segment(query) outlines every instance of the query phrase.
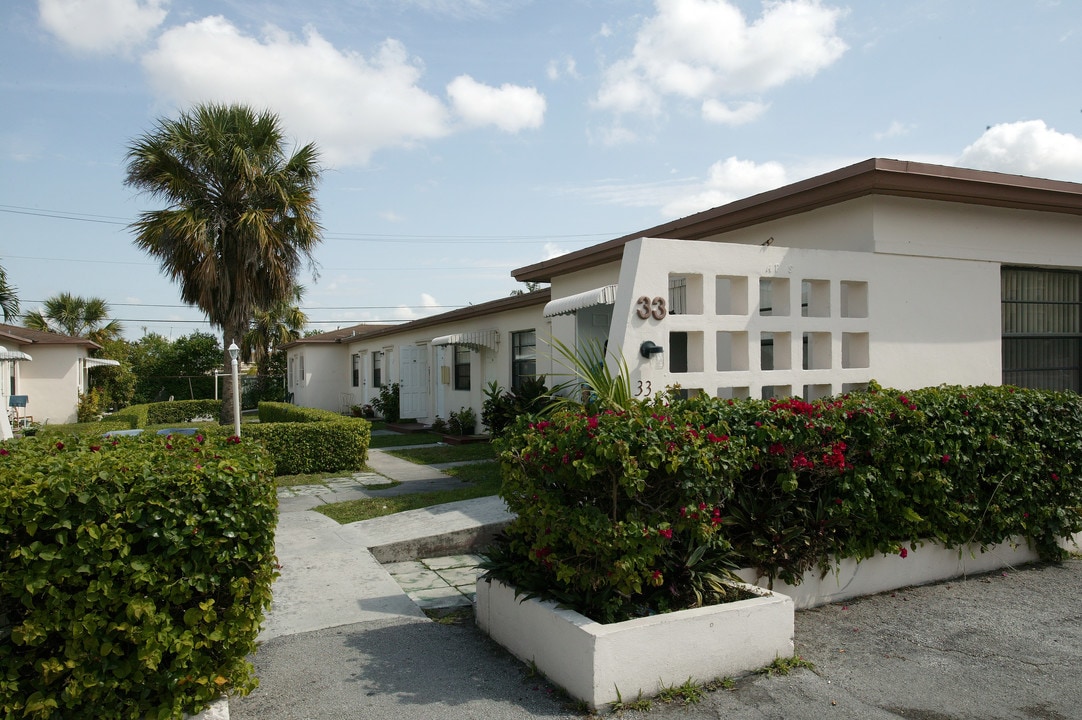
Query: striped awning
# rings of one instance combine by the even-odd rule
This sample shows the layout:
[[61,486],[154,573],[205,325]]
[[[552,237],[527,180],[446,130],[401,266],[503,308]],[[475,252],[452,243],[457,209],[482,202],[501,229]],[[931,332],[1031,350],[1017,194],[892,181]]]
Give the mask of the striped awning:
[[102,367],[104,366],[115,367],[120,365],[119,361],[111,359],[97,358],[89,358],[85,358],[86,368]]
[[499,343],[499,330],[482,330],[469,332],[450,334],[434,338],[430,344],[434,346],[458,345],[476,349],[486,348],[496,350]]
[[615,301],[617,285],[613,284],[553,300],[546,304],[543,313],[545,317],[571,314],[583,309],[600,305],[613,305]]

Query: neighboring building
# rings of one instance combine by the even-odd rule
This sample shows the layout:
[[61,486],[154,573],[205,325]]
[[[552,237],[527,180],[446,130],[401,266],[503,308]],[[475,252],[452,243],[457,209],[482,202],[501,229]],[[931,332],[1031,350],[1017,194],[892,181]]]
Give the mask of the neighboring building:
[[360,326],[306,339],[285,345],[289,370],[289,388],[297,404],[345,412],[349,405],[370,404],[380,393],[382,387],[398,382],[400,386],[401,416],[427,423],[465,407],[472,407],[480,418],[485,386],[494,381],[502,388],[514,387],[523,377],[550,371],[552,366],[538,362],[538,346],[549,336],[548,325],[542,318],[542,307],[551,299],[547,289],[508,297],[393,326]]
[[348,363],[347,341],[389,326],[383,325],[359,324],[302,338],[282,345],[277,348],[286,352],[287,362],[286,391],[288,400],[300,406],[318,408],[339,412],[348,413],[352,405],[359,404],[359,400],[350,389],[350,369]]
[[[903,388],[949,383],[1001,384],[1080,390],[1082,379],[1082,187],[1078,184],[892,160],[874,159],[514,271],[519,282],[551,282],[552,301],[546,309],[555,337],[570,345],[596,338],[627,360],[635,392],[644,397],[677,383],[688,392],[724,397],[825,396],[863,385],[870,379]],[[597,333],[607,314],[611,319],[606,333]]]
[[119,365],[117,361],[90,357],[89,352],[100,349],[98,344],[86,339],[10,325],[0,324],[0,344],[10,350],[18,350],[30,356],[31,361],[1,362],[4,402],[12,395],[27,395],[27,406],[19,411],[20,417],[31,416],[36,423],[69,423],[77,420],[79,398],[88,386],[88,373],[94,367]]
[[371,403],[384,385],[396,382],[400,385],[400,412],[402,417],[429,423],[438,416],[446,420],[450,413],[471,406],[480,418],[485,388],[492,382],[505,389],[515,387],[523,377],[547,372],[552,368],[538,362],[538,348],[549,334],[540,312],[550,297],[548,288],[463,308],[377,331],[349,343],[349,367],[355,371],[351,373],[351,388],[364,403]]

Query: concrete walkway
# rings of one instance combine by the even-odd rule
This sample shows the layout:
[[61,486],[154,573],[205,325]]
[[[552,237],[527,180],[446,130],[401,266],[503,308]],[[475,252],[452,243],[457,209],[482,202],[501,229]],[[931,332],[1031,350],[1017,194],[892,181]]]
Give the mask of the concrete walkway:
[[[282,574],[274,587],[274,602],[253,661],[262,685],[248,697],[229,700],[233,720],[313,720],[355,718],[402,720],[540,718],[559,720],[584,716],[552,687],[481,634],[468,619],[448,625],[429,620],[389,570],[418,570],[410,560],[458,554],[482,528],[494,528],[510,518],[500,499],[489,497],[343,525],[302,506],[306,502],[335,502],[345,494],[379,492],[350,477],[339,488],[297,493],[286,498],[310,500],[282,503],[276,541]],[[708,691],[697,704],[655,704],[649,712],[625,711],[631,717],[748,720],[979,720],[994,719],[1076,720],[1082,717],[1082,611],[1082,560],[1073,559],[1061,566],[1034,566],[881,595],[796,613],[796,651],[816,666],[783,676],[752,675],[737,680],[732,690]],[[438,471],[411,467],[416,476],[402,483],[441,482]],[[371,466],[389,474],[408,469],[379,457]]]

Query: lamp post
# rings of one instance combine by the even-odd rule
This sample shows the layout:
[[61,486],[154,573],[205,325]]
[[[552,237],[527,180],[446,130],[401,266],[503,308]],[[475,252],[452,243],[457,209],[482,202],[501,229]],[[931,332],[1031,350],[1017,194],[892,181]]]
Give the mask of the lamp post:
[[228,348],[228,351],[231,358],[231,372],[233,395],[234,432],[237,437],[241,436],[240,421],[240,391],[238,379],[238,365],[239,349],[234,340]]

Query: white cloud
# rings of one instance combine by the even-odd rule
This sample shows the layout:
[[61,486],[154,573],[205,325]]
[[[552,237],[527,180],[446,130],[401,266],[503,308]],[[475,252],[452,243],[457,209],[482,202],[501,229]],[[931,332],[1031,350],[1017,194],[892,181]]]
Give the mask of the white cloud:
[[534,88],[503,84],[499,89],[478,82],[468,75],[461,75],[448,84],[447,92],[456,113],[469,126],[493,125],[505,132],[515,133],[523,129],[539,128],[542,124],[546,107],[545,98]]
[[877,132],[873,134],[874,140],[881,140],[908,135],[915,126],[909,125],[893,120],[886,130]]
[[715,163],[710,167],[708,178],[699,191],[667,203],[662,209],[662,213],[669,217],[681,217],[729,203],[742,198],[782,186],[789,182],[787,170],[778,162],[769,162],[758,164],[751,161],[731,157]]
[[547,261],[566,254],[570,252],[570,250],[564,248],[553,242],[546,242],[543,247],[543,260]]
[[329,164],[364,164],[375,150],[390,146],[407,146],[417,141],[442,137],[450,133],[448,111],[441,101],[417,85],[423,69],[420,62],[410,57],[401,43],[390,39],[383,42],[369,60],[358,53],[339,51],[309,27],[302,41],[270,25],[261,39],[246,36],[223,17],[213,16],[163,32],[155,49],[143,57],[143,65],[157,94],[162,98],[183,106],[201,102],[243,102],[277,112],[290,132],[302,142],[315,141]]
[[729,0],[656,0],[657,13],[641,26],[631,56],[616,61],[606,69],[595,105],[612,111],[659,114],[666,96],[703,100],[760,93],[800,77],[811,77],[838,59],[848,47],[835,33],[835,25],[843,11],[823,5],[819,0],[792,0],[764,3],[762,17],[749,23],[738,7]]
[[1073,181],[1082,181],[1082,137],[1058,132],[1039,120],[1000,124],[989,128],[977,141],[965,148],[957,163],[962,166],[978,169]]
[[564,76],[579,80],[580,75],[577,69],[577,64],[574,58],[568,55],[561,57],[561,58],[550,60],[546,68],[546,76],[553,81],[557,80]]
[[728,104],[714,99],[708,99],[703,102],[702,109],[703,118],[708,121],[733,126],[745,124],[754,121],[767,110],[768,105],[760,102],[748,101]]
[[143,42],[166,18],[169,0],[38,0],[39,15],[42,26],[72,48],[81,52],[104,53],[123,52]]

